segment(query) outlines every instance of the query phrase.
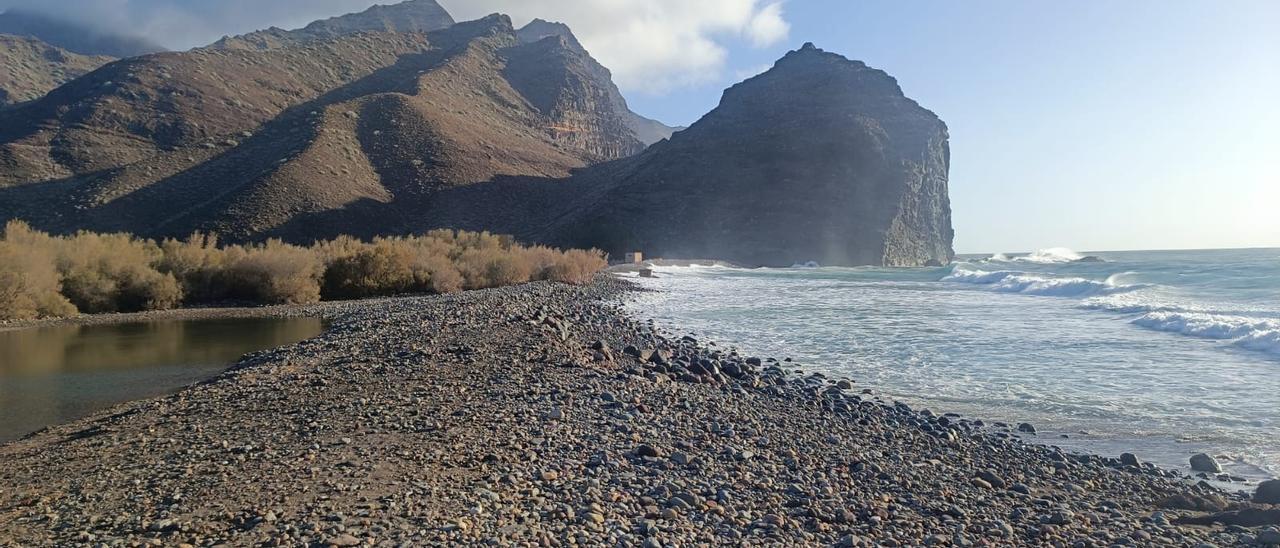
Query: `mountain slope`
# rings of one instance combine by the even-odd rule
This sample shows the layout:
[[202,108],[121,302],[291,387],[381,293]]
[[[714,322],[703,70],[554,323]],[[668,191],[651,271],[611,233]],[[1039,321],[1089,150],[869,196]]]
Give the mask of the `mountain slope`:
[[[193,230],[215,230],[232,239],[249,239],[282,232],[303,240],[316,235],[315,216],[345,216],[362,204],[383,204],[377,213],[335,226],[377,231],[399,231],[422,226],[413,213],[429,206],[438,191],[510,177],[565,178],[575,169],[635,154],[645,148],[625,123],[631,114],[604,70],[572,40],[557,35],[526,42],[505,16],[493,16],[431,33],[364,33],[263,51],[206,49],[180,54],[164,54],[112,64],[32,104],[0,115],[0,161],[8,161],[9,192],[0,192],[0,217],[24,217],[49,230],[126,230],[154,236],[182,235]],[[344,77],[325,80],[310,75],[339,73]],[[351,66],[352,58],[365,60],[366,65]]]
[[273,27],[268,29],[233,37],[225,37],[209,47],[220,49],[243,49],[258,50],[273,49],[312,41],[329,39],[364,32],[383,32],[424,33],[447,28],[455,23],[450,14],[433,0],[410,0],[392,5],[375,5],[364,11],[313,22],[301,29],[290,31]]
[[62,84],[91,71],[113,59],[109,57],[80,55],[46,43],[34,38],[0,34],[0,106],[37,99]]
[[670,258],[721,258],[752,265],[788,265],[812,260],[827,265],[915,266],[946,263],[954,256],[948,187],[949,151],[947,127],[935,115],[904,96],[895,80],[883,72],[807,45],[781,59],[772,70],[726,90],[720,106],[687,129],[637,155],[577,170],[568,178],[500,177],[483,183],[440,189],[407,210],[396,203],[360,203],[327,215],[300,218],[270,234],[292,238],[366,230],[360,234],[419,231],[439,227],[490,230],[559,246],[599,247],[617,256],[632,249]]
[[0,33],[25,37],[34,37],[46,43],[81,55],[123,58],[164,51],[163,47],[138,37],[122,36],[97,31],[52,17],[37,13],[11,9],[0,14]]
[[909,266],[949,262],[953,255],[950,210],[947,188],[949,156],[947,127],[932,113],[905,97],[895,81],[883,72],[808,45],[785,56],[771,70],[728,89],[718,107],[688,129],[637,156],[575,176],[579,201],[541,237],[562,244],[599,246],[614,253],[635,249],[665,257],[712,257],[752,264],[788,265],[811,260],[824,264]]
[[[584,58],[580,63],[582,70],[590,72],[592,78],[602,81],[612,81],[612,76],[608,69],[601,65],[589,56],[567,25],[557,22],[551,22],[540,19],[534,19],[518,31],[518,37],[524,43],[538,42],[550,37],[560,37],[564,40],[558,47],[574,52]],[[631,112],[625,100],[616,87],[611,84],[606,91],[607,95],[598,99],[608,103],[613,110],[624,113],[623,122],[632,133],[646,146],[670,137],[672,133],[678,130],[656,121]]]
[[[396,63],[401,56],[423,49],[426,43],[424,35],[383,33],[343,37],[323,42],[262,52],[211,50],[157,54],[114,62],[58,88],[42,99],[0,113],[0,187],[62,179],[115,169],[183,148],[214,149],[228,146],[286,109]],[[206,156],[205,151],[195,151],[194,157]]]

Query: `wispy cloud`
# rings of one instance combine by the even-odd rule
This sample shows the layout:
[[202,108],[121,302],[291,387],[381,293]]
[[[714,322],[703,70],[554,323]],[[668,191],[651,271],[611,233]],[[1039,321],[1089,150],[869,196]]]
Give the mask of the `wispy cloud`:
[[561,21],[569,25],[586,48],[603,64],[611,69],[619,86],[627,91],[661,94],[682,87],[721,81],[725,75],[730,46],[736,41],[755,47],[771,46],[786,39],[790,29],[781,1],[743,0],[445,0],[441,2],[460,20],[476,18],[494,12],[508,13],[518,25],[535,18]]
[[[239,34],[272,26],[294,28],[302,26],[313,20],[364,10],[375,2],[371,0],[0,0],[0,10],[16,8],[47,14],[98,30],[127,35],[142,36],[172,49],[184,49],[205,45],[225,35]],[[383,0],[379,3],[391,3],[395,0]]]

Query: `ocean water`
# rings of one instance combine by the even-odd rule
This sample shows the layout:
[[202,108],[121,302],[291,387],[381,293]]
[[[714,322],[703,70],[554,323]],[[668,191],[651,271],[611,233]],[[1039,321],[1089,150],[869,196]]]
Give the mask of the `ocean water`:
[[1032,422],[1040,431],[1033,441],[1109,456],[1131,451],[1144,460],[1189,472],[1187,457],[1202,451],[1218,456],[1227,472],[1254,481],[1280,475],[1280,249],[1094,253],[1102,262],[1081,262],[1082,255],[1062,248],[1015,256],[963,257],[945,267],[908,269],[799,267],[775,269],[712,267],[658,267],[656,278],[635,280],[658,291],[640,294],[627,303],[631,311],[675,335],[688,333],[760,357],[792,358],[805,370],[850,377],[862,387],[918,407],[992,421]]

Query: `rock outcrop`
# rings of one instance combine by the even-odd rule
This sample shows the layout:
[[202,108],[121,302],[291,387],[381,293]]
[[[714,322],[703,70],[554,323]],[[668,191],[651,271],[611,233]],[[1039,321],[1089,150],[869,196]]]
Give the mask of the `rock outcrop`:
[[567,244],[599,246],[614,253],[640,248],[649,255],[673,258],[713,257],[749,264],[784,265],[812,261],[827,265],[872,265],[911,266],[949,262],[953,256],[951,219],[947,185],[949,158],[947,127],[938,117],[905,96],[892,76],[808,44],[780,59],[772,69],[726,90],[720,105],[694,125],[637,156],[578,175],[581,195],[591,195],[548,232],[548,239]]
[[43,96],[56,87],[85,74],[112,60],[110,57],[81,55],[46,43],[36,38],[0,34],[0,106],[34,100]]

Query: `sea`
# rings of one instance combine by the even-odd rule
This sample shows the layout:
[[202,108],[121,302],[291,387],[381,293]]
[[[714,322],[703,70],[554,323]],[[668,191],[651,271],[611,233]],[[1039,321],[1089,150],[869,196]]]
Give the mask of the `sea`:
[[688,334],[759,357],[792,358],[796,369],[849,378],[885,398],[941,413],[952,412],[984,421],[1031,422],[1039,431],[1026,439],[1072,451],[1114,456],[1127,451],[1150,463],[1191,473],[1187,458],[1201,451],[1216,456],[1228,474],[1248,481],[1226,481],[1241,488],[1280,474],[1280,249],[1097,252],[1085,254],[1058,247],[1029,253],[962,256],[948,266],[932,268],[823,267],[812,263],[786,268],[738,268],[726,266],[656,267],[655,278],[634,278],[652,291],[635,294],[626,305],[631,313],[674,335]]

